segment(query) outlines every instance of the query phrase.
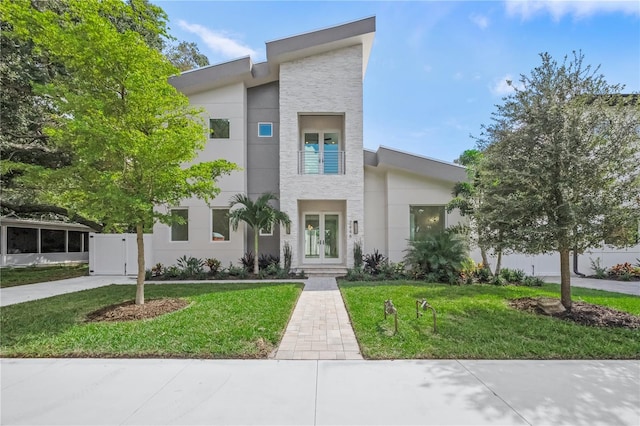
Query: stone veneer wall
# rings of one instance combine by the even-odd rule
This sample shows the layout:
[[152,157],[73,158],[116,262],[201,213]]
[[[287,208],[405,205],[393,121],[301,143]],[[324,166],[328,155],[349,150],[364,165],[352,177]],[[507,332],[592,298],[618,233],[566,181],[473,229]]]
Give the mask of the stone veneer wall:
[[[281,64],[280,72],[280,208],[292,218],[291,234],[282,233],[282,242],[288,241],[294,252],[292,267],[299,267],[301,260],[298,200],[346,200],[346,217],[343,216],[342,230],[347,239],[346,249],[342,258],[349,267],[353,264],[352,250],[354,241],[364,240],[363,191],[364,187],[363,144],[363,129],[362,44]],[[333,113],[344,114],[345,128],[343,137],[346,160],[346,175],[298,175],[298,153],[300,149],[299,114],[329,114]],[[359,223],[359,235],[352,235],[350,224],[356,219]]]

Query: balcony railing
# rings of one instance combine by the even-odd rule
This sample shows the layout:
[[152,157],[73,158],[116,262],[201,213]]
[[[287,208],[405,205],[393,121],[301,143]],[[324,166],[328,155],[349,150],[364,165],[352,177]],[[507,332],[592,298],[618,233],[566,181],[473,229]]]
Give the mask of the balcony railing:
[[298,172],[300,174],[315,174],[336,175],[345,174],[345,151],[326,151],[321,153],[313,151],[299,151]]

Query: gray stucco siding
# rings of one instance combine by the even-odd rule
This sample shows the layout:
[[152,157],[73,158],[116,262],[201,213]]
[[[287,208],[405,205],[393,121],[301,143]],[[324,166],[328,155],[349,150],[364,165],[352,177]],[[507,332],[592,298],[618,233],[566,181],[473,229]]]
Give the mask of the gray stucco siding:
[[[279,82],[274,82],[247,89],[247,193],[251,199],[255,199],[266,192],[271,192],[279,196],[279,115]],[[259,252],[278,255],[280,250],[279,244],[280,236],[279,227],[275,228],[272,236],[259,236]],[[273,123],[273,137],[258,137],[258,123]],[[247,250],[253,251],[253,232],[247,231]],[[279,201],[274,204],[279,208]]]

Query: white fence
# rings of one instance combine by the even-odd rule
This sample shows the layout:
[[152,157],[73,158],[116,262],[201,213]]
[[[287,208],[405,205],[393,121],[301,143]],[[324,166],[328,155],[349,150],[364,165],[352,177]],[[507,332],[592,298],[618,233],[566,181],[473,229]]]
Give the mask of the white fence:
[[[89,269],[90,275],[136,275],[138,271],[137,264],[137,243],[135,234],[102,234],[90,233],[89,238]],[[152,268],[152,234],[144,234],[145,256],[145,264],[146,269]]]
[[[502,257],[501,267],[506,268],[523,270],[527,275],[546,276],[560,276],[560,258],[559,253],[551,253],[553,254],[541,255],[510,254]],[[626,249],[617,249],[610,247],[604,247],[586,252],[578,256],[578,272],[588,275],[595,274],[591,267],[591,260],[596,261],[600,258],[600,266],[608,268],[616,264],[628,262],[634,264],[640,257],[640,244]],[[476,249],[472,253],[472,258],[477,262],[481,261],[480,251]],[[494,256],[490,256],[489,261],[493,270],[498,259]],[[571,273],[573,274],[573,253],[571,253],[570,262]]]

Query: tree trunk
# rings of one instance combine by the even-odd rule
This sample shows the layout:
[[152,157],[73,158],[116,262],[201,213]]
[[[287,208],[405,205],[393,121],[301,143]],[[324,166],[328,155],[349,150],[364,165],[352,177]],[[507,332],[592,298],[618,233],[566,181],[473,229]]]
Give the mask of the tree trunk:
[[502,251],[500,251],[502,250],[498,251],[498,255],[496,263],[496,267],[495,270],[494,275],[497,276],[500,274],[501,267]]
[[572,304],[571,296],[570,275],[569,249],[560,249],[560,259],[561,281],[561,303],[568,311],[571,310]]
[[490,266],[487,255],[486,250],[484,247],[480,247],[482,263],[484,268],[488,268],[490,271]]
[[258,253],[259,237],[259,229],[254,229],[254,251],[255,255],[254,260],[254,274],[257,275],[259,274],[259,257]]
[[137,250],[137,259],[138,269],[137,278],[136,293],[135,304],[140,305],[144,305],[144,291],[145,269],[144,247],[143,232],[143,224],[139,222],[136,226]]

